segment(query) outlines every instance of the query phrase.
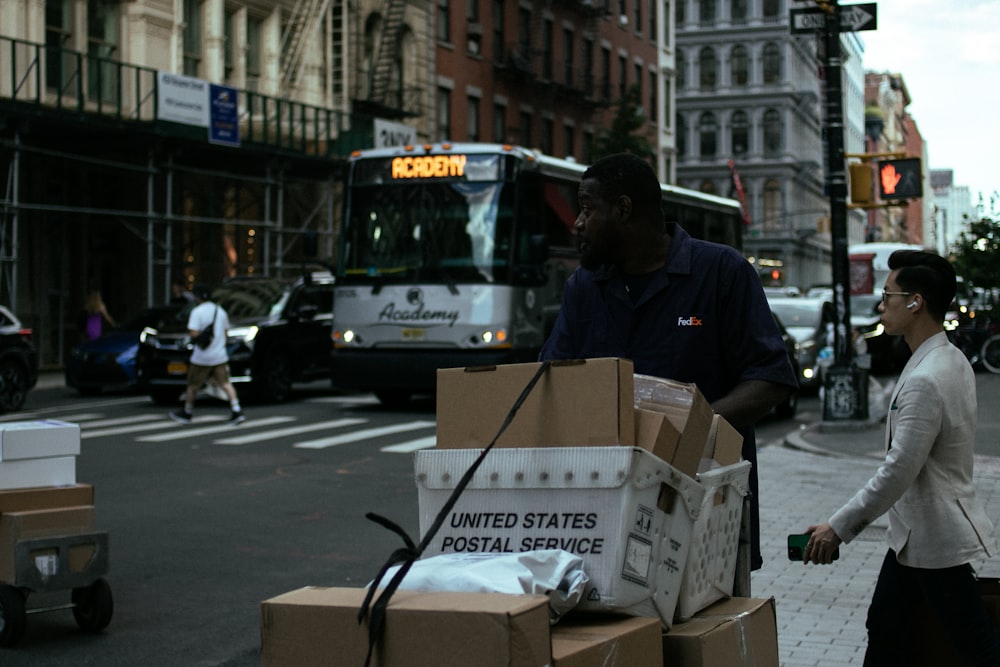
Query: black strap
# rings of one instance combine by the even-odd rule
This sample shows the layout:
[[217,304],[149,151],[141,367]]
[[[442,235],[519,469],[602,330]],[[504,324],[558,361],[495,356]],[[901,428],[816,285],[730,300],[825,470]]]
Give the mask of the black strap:
[[[358,614],[358,623],[362,624],[369,615],[369,646],[364,665],[369,667],[374,647],[380,638],[384,629],[386,609],[390,600],[404,577],[432,540],[488,453],[494,446],[511,422],[531,391],[552,363],[544,360],[511,408],[497,433],[489,444],[466,471],[441,509],[418,546],[413,541],[401,527],[388,519],[373,513],[367,513],[365,517],[400,535],[406,545],[393,551],[369,587]],[[402,564],[373,605],[372,599],[382,579],[388,570],[400,563]]]

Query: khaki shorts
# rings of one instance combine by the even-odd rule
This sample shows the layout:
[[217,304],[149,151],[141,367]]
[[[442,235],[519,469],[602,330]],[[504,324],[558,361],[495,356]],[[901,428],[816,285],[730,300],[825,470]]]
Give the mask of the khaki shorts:
[[229,382],[229,377],[227,364],[221,364],[213,366],[206,366],[194,364],[190,364],[187,379],[187,385],[199,388],[210,378],[221,387]]

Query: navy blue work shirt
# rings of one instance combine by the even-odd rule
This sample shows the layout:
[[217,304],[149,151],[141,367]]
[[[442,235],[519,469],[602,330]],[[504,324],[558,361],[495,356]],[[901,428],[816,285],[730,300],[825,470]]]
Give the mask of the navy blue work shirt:
[[635,305],[626,290],[625,280],[616,267],[606,265],[594,271],[579,267],[566,282],[562,305],[554,329],[541,351],[540,360],[606,357],[620,357],[632,360],[635,372],[696,384],[710,404],[725,395],[739,383],[756,379],[797,388],[797,381],[759,279],[746,259],[731,247],[694,239],[676,223],[667,226],[672,238],[666,264],[654,274]]

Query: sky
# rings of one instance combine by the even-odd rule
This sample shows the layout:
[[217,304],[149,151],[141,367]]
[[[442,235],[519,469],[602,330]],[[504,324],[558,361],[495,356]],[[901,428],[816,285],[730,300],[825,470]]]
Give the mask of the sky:
[[[1000,0],[877,0],[877,31],[861,31],[859,35],[865,46],[864,65],[866,70],[895,72],[902,75],[912,101],[908,109],[926,143],[930,169],[953,169],[955,184],[968,186],[975,204],[981,191],[987,201],[990,193],[1000,190]],[[841,2],[842,6],[856,2]]]

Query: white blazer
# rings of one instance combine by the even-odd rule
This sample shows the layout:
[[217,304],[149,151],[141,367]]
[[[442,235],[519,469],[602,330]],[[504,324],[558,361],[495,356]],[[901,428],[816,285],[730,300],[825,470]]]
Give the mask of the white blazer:
[[976,387],[974,373],[963,353],[950,344],[945,333],[941,332],[928,339],[915,351],[902,371],[892,396],[886,428],[886,458],[866,485],[830,519],[830,526],[845,543],[849,543],[866,527],[885,512],[889,512],[888,546],[895,551],[899,563],[906,566],[933,569],[950,567],[989,557],[997,551],[993,526],[975,495],[973,483],[973,466],[977,411]]

